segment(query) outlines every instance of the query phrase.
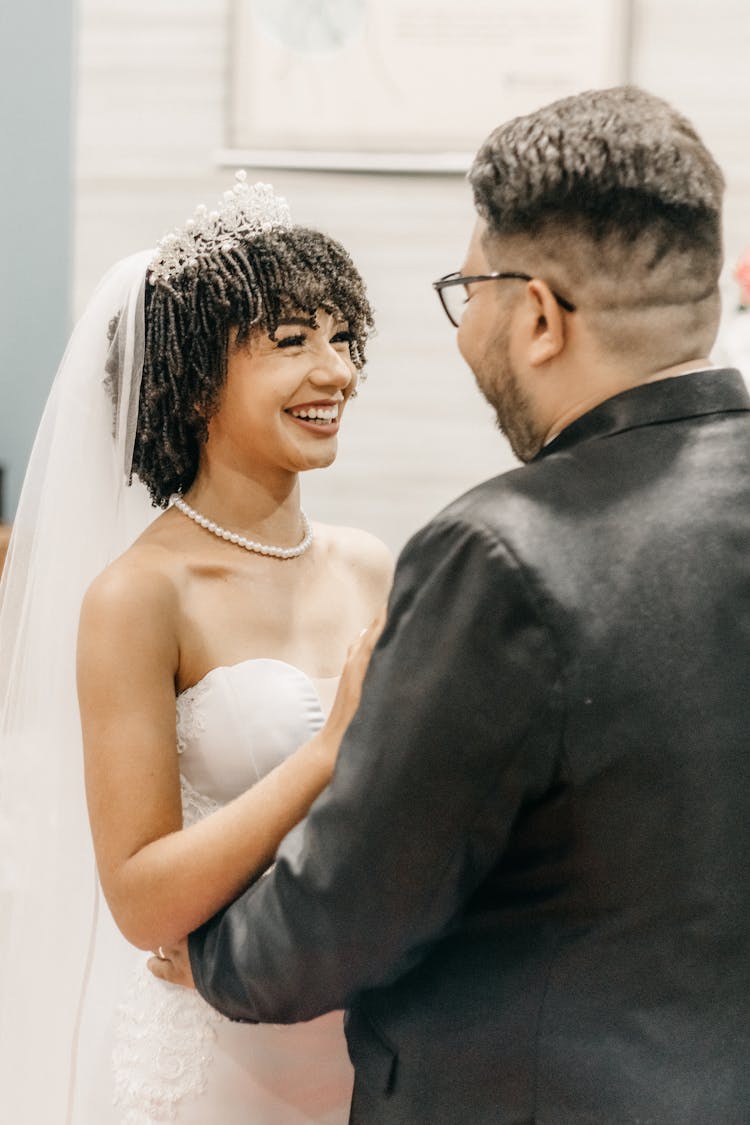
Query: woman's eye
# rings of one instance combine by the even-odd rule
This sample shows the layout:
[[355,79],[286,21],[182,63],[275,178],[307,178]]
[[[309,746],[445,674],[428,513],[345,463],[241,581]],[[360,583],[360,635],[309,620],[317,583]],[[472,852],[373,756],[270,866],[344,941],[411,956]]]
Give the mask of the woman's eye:
[[306,338],[304,334],[300,334],[298,335],[283,337],[277,340],[277,347],[280,348],[301,347],[305,342]]
[[353,341],[353,334],[348,330],[341,330],[334,335],[331,339],[331,344],[344,343],[348,345]]

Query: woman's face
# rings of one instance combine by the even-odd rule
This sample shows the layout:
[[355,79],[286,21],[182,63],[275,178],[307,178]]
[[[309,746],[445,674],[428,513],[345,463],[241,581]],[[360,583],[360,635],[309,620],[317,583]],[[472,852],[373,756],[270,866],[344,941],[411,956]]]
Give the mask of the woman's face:
[[313,319],[302,313],[281,321],[273,337],[257,332],[243,346],[230,345],[226,380],[218,409],[209,422],[206,452],[209,457],[221,456],[229,465],[242,471],[277,469],[293,472],[328,466],[336,458],[338,433],[345,405],[356,385],[358,376],[350,355],[348,324],[339,317],[319,309]]

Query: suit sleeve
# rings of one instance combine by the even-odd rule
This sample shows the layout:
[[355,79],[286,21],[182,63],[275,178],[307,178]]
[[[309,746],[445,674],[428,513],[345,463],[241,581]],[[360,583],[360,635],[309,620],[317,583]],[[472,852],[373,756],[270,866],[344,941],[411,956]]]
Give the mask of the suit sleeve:
[[308,1020],[328,1010],[347,1007],[359,991],[389,983],[411,967],[448,926],[500,856],[520,804],[546,789],[559,737],[555,655],[523,574],[508,550],[491,533],[459,519],[441,517],[413,538],[399,560],[386,624],[366,676],[360,708],[344,739],[332,783],[313,807],[302,828],[285,839],[273,870],[189,938],[190,958],[196,986],[209,1003],[233,1019],[281,1023]]

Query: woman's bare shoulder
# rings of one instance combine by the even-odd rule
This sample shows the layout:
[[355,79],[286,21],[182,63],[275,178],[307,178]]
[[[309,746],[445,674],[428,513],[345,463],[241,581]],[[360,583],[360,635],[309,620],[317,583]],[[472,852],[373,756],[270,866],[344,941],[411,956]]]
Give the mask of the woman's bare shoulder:
[[127,632],[148,625],[154,628],[162,628],[170,622],[174,625],[177,620],[180,602],[181,567],[173,552],[145,538],[137,541],[109,565],[93,580],[84,597],[81,615],[82,629],[92,620],[102,627],[129,626]]
[[359,581],[372,587],[373,593],[386,597],[393,580],[394,560],[392,553],[385,543],[374,535],[362,529],[329,525],[319,525],[319,537],[332,558],[354,571]]

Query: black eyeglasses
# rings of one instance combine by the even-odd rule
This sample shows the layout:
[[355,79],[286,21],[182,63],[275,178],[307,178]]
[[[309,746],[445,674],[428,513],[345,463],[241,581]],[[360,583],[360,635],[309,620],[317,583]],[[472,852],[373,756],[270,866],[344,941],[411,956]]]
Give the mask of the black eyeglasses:
[[[512,279],[527,281],[534,280],[530,275],[518,272],[497,272],[485,275],[465,276],[457,272],[453,272],[432,283],[437,293],[446,314],[453,326],[458,327],[468,298],[467,285],[484,281]],[[576,306],[552,290],[553,295],[558,304],[568,312],[575,312]]]

